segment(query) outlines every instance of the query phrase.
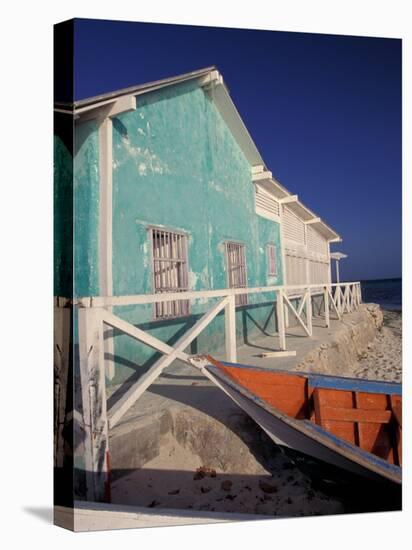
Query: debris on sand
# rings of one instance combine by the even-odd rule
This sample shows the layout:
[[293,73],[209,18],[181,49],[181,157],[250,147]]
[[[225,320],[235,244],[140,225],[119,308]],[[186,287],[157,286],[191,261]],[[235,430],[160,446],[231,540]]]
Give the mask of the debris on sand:
[[216,477],[216,472],[214,469],[203,466],[202,466],[198,468],[197,468],[193,478],[195,480],[199,480],[204,478],[207,476],[212,477],[212,478]]
[[221,489],[225,491],[230,491],[232,487],[233,483],[232,481],[228,480],[223,480],[221,484]]
[[273,484],[266,482],[262,480],[259,480],[259,487],[263,492],[271,494],[272,493],[274,493],[278,491],[278,488]]

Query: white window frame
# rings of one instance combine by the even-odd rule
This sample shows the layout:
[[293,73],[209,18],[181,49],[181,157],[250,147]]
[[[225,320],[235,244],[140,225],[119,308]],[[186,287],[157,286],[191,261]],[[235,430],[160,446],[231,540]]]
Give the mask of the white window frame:
[[[247,275],[246,252],[246,247],[244,243],[232,241],[227,241],[225,244],[225,251],[227,274],[228,288],[247,288]],[[248,294],[239,294],[235,296],[235,302],[236,306],[243,306],[248,304]]]
[[[148,228],[149,230],[149,238],[151,250],[151,254],[152,284],[154,293],[160,293],[183,292],[189,290],[188,276],[189,272],[188,263],[188,239],[186,233],[167,228],[152,226]],[[164,320],[184,317],[190,315],[190,300],[172,300],[165,302],[158,302],[153,304],[153,320]]]
[[277,248],[275,244],[273,243],[268,243],[266,253],[267,251],[267,264],[268,268],[267,272],[268,276],[272,276],[277,277],[278,273],[277,256]]

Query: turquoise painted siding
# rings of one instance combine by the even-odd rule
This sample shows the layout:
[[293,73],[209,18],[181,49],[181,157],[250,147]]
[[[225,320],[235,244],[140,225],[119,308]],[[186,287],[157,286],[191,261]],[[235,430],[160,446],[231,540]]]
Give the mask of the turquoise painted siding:
[[[150,225],[185,231],[188,236],[189,282],[192,290],[227,288],[224,243],[229,240],[243,243],[246,248],[248,286],[283,284],[278,224],[255,215],[254,196],[250,166],[208,95],[200,88],[185,84],[139,97],[137,110],[119,116],[113,120],[113,282],[115,295],[152,293],[151,250],[148,231]],[[98,173],[96,162],[97,145],[94,132],[90,130],[79,152],[76,181],[79,188],[76,197],[84,197],[88,205],[82,212],[92,212],[88,219],[78,219],[84,240],[77,254],[76,275],[78,293],[98,293],[96,233],[92,225],[99,220],[95,204]],[[150,331],[162,340],[173,342],[195,322],[202,312],[211,307],[213,300],[192,302],[191,316],[170,321],[153,321],[152,305],[117,308],[116,312],[124,318]],[[130,376],[139,374],[152,364],[157,356],[148,348],[123,335],[117,335],[115,339],[116,371],[115,383]],[[256,305],[263,297],[250,296],[248,307],[237,310],[238,340],[251,340],[256,333],[274,330],[273,303]],[[224,340],[224,320],[221,314],[194,343],[191,351],[215,351],[222,347]],[[277,245],[279,277],[268,277],[266,246],[269,242]],[[86,183],[92,187],[88,191],[83,187]]]
[[54,295],[71,297],[73,289],[73,264],[72,260],[73,252],[73,157],[62,139],[57,134],[54,138]]
[[98,295],[99,291],[99,171],[99,150],[98,129],[95,121],[91,121],[75,126],[75,151],[73,183],[74,187],[74,297]]
[[72,297],[90,296],[99,294],[99,275],[98,271],[99,245],[99,158],[97,125],[95,120],[75,126],[75,145],[74,158],[63,140],[57,134],[54,139],[54,292],[55,296]]

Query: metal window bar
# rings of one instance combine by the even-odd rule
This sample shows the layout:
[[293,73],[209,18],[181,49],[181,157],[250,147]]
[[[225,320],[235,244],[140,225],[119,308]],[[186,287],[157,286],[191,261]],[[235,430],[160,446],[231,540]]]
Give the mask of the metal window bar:
[[[183,292],[188,290],[187,235],[153,228],[151,232],[153,267],[153,279],[154,293]],[[171,301],[154,303],[154,319],[165,319],[179,317],[189,315],[190,311],[189,300],[175,300]]]
[[277,274],[276,250],[276,246],[272,244],[267,245],[268,263],[268,275],[272,276],[276,276]]
[[[228,242],[226,245],[227,267],[228,271],[228,284],[229,288],[246,288],[247,284],[246,268],[245,247],[244,245],[236,243]],[[248,302],[247,294],[240,294],[235,296],[235,305],[246,305]]]

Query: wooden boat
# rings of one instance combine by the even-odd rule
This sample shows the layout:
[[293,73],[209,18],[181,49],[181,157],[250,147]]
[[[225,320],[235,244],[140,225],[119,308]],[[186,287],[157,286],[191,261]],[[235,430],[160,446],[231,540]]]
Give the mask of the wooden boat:
[[275,443],[286,446],[332,465],[374,480],[388,480],[396,484],[401,484],[401,445],[402,423],[401,417],[402,395],[401,384],[316,374],[286,372],[215,361],[211,356],[196,356],[191,359],[192,363],[229,396],[260,425]]

